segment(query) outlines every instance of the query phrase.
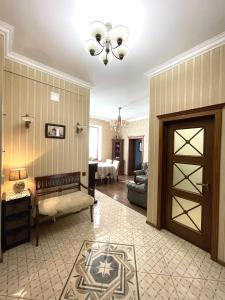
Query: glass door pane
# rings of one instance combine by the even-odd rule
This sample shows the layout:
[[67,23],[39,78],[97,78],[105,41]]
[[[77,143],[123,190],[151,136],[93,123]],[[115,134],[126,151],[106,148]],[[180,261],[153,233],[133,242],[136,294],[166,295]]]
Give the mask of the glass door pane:
[[173,196],[172,201],[172,220],[180,223],[195,230],[200,232],[201,231],[202,211],[202,206],[198,203],[179,197],[175,196]]
[[174,138],[174,154],[178,155],[197,156],[203,156],[204,152],[204,128],[192,128],[188,129],[178,129],[175,131]]
[[173,168],[173,187],[190,192],[197,193],[202,193],[202,186],[197,184],[197,183],[202,184],[203,180],[203,167],[200,165],[184,164],[178,163],[174,163]]

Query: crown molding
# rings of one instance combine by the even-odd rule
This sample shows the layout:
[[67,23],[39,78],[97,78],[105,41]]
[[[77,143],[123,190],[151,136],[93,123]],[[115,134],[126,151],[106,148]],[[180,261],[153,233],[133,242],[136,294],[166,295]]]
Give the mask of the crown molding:
[[95,86],[88,82],[82,80],[78,78],[63,72],[36,61],[28,58],[13,51],[12,50],[13,41],[14,37],[14,27],[9,24],[4,22],[0,20],[0,34],[3,34],[5,37],[5,57],[10,60],[15,62],[24,64],[25,65],[50,74],[59,78],[89,89]]
[[107,122],[109,122],[113,119],[101,117],[94,115],[90,115],[90,119],[94,119]]
[[26,65],[26,66],[34,68],[40,71],[46,72],[61,79],[72,82],[73,83],[86,88],[91,88],[94,86],[93,85],[78,78],[48,66],[28,58],[24,56],[14,52],[10,52],[6,57],[12,61]]
[[5,39],[5,56],[11,51],[12,47],[12,45],[14,37],[14,27],[7,23],[0,20],[0,33],[4,35]]
[[[93,115],[90,115],[90,119],[94,119],[102,121],[109,122],[115,119],[115,118],[110,119],[108,118],[101,117]],[[125,120],[129,123],[130,122],[132,122],[142,120],[149,119],[149,115],[148,114],[141,117],[128,119]]]
[[222,32],[222,33],[215,36],[202,43],[179,55],[152,69],[151,69],[144,74],[149,77],[153,77],[165,71],[170,69],[175,66],[191,59],[196,56],[202,55],[203,54],[209,51],[225,44],[225,32]]
[[144,115],[144,116],[136,118],[127,119],[128,124],[129,122],[133,122],[143,120],[149,119],[149,115]]

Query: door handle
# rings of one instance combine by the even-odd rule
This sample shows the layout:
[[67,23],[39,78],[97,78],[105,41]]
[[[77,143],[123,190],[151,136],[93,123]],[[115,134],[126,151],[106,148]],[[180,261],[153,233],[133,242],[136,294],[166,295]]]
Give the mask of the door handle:
[[209,187],[209,184],[207,183],[197,183],[195,184],[201,186],[205,187]]
[[196,183],[196,185],[201,186],[206,189],[204,190],[208,192],[209,190],[209,183]]

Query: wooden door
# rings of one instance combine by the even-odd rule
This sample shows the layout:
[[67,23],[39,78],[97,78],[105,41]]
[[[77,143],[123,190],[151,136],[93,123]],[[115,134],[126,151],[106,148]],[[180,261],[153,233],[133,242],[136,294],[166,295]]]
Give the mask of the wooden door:
[[182,121],[178,121],[168,124],[166,138],[167,142],[166,175],[166,194],[165,227],[170,231],[198,246],[210,252],[211,240],[211,227],[212,185],[213,132],[214,120],[210,118],[205,119]]
[[136,170],[135,165],[135,143],[137,140],[140,141],[141,145],[141,150],[142,162],[143,164],[143,160],[144,144],[144,136],[136,136],[134,137],[129,137],[128,140],[128,176],[130,176],[134,175],[134,170]]
[[129,138],[128,143],[128,176],[132,176],[134,173],[135,157],[135,139]]

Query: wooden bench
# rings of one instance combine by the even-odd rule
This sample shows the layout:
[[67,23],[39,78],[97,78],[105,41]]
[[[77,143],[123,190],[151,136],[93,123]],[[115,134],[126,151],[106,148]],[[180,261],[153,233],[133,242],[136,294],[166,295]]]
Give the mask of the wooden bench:
[[[36,246],[38,246],[39,240],[39,221],[40,215],[47,215],[51,217],[55,216],[59,213],[60,214],[71,212],[76,212],[88,207],[90,207],[91,222],[93,222],[93,209],[94,199],[90,196],[93,195],[93,189],[87,187],[80,182],[80,172],[74,172],[70,173],[60,174],[39,177],[35,177],[36,193],[35,192],[34,202],[36,210],[35,222],[36,240]],[[50,198],[40,199],[42,196],[42,198],[54,193],[58,195]],[[81,187],[88,190],[88,194],[81,192]],[[68,194],[62,194],[63,191],[69,191]],[[70,194],[70,189],[74,191]]]

